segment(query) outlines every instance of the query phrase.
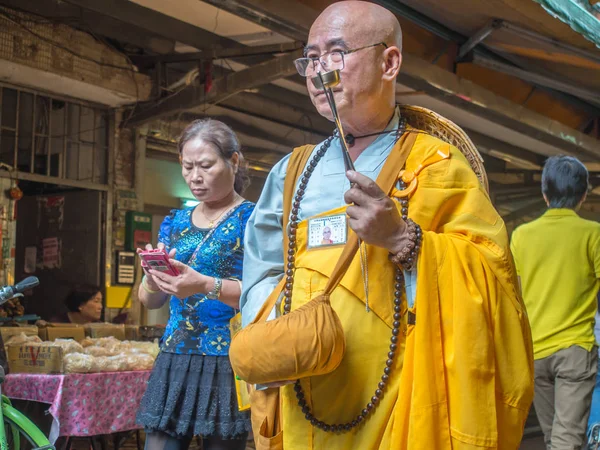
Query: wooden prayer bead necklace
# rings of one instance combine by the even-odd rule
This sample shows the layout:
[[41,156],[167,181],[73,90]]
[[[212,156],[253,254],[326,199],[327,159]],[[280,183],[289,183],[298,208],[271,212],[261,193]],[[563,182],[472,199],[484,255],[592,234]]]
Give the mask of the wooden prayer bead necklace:
[[[395,361],[398,339],[400,331],[402,312],[401,304],[402,294],[405,286],[404,275],[400,267],[396,267],[394,291],[394,311],[389,350],[381,379],[370,401],[352,421],[338,424],[329,424],[317,419],[307,404],[303,390],[299,379],[295,383],[294,388],[299,406],[304,414],[306,419],[314,426],[326,432],[347,432],[355,428],[369,417],[383,396]],[[291,306],[294,278],[296,247],[296,237],[299,220],[300,203],[304,195],[310,178],[319,162],[329,148],[336,134],[325,141],[308,164],[300,179],[299,185],[294,198],[290,215],[288,236],[289,242],[288,246],[286,272],[286,282],[283,303],[283,315],[288,314],[291,310]],[[408,199],[403,197],[400,201],[402,218],[406,221],[408,217]],[[404,133],[406,121],[402,119],[397,132],[396,141]],[[400,188],[405,190],[405,184],[400,180]]]

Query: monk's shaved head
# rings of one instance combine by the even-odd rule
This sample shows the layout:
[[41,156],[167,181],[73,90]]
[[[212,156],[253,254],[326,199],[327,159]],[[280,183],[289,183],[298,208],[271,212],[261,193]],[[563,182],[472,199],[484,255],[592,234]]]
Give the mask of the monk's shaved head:
[[[305,51],[305,56],[315,62],[314,68],[320,71],[339,70],[341,82],[332,90],[344,128],[354,135],[367,134],[367,130],[384,129],[394,112],[396,81],[402,63],[402,34],[400,25],[397,19],[391,12],[376,4],[363,1],[343,1],[332,4],[321,13],[311,27]],[[315,87],[311,81],[311,77],[307,77],[307,86],[311,100],[320,114],[328,119],[334,120],[325,94]],[[331,59],[331,54],[341,55],[335,64]]]
[[311,28],[311,35],[313,28],[332,27],[351,30],[351,35],[352,45],[364,45],[379,42],[384,42],[389,46],[395,46],[402,51],[402,32],[401,27],[395,15],[383,7],[376,4],[363,1],[350,0],[335,3],[326,8],[316,20]]

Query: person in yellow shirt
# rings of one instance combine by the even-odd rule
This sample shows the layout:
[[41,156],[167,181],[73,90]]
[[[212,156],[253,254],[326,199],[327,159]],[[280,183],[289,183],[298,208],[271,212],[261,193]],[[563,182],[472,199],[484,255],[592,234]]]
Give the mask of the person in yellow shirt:
[[[345,335],[345,351],[339,367],[324,375],[304,377],[297,382],[271,384],[271,389],[281,389],[282,433],[264,420],[252,421],[266,426],[254,428],[257,449],[280,448],[287,450],[518,449],[533,395],[533,363],[530,329],[519,294],[505,225],[492,205],[486,190],[459,149],[407,124],[395,100],[396,80],[402,63],[402,33],[397,18],[381,6],[369,2],[341,1],[327,7],[312,25],[303,57],[295,62],[300,75],[305,77],[310,97],[320,115],[333,120],[325,93],[314,86],[311,78],[321,71],[340,70],[341,82],[333,91],[345,133],[352,134],[350,154],[357,171],[345,171],[339,136],[335,135],[320,144],[297,149],[273,168],[246,229],[241,310],[246,331],[267,300],[285,281],[282,301],[271,316],[295,311],[323,292],[344,245],[321,245],[320,225],[325,221],[358,236],[363,244],[329,300],[339,318]],[[233,344],[230,353],[231,360],[255,362],[252,348]],[[394,189],[385,190],[374,180],[391,171]],[[288,184],[293,190],[293,198],[284,202]],[[262,364],[261,371],[269,370],[270,364]],[[272,366],[278,365],[275,352]]]
[[585,200],[588,187],[588,173],[581,161],[569,156],[555,156],[548,159],[544,167],[542,177],[542,192],[549,209],[540,218],[519,227],[513,232],[511,245],[532,330],[535,364],[535,389],[534,406],[549,449],[581,449],[585,442],[586,429],[597,370],[597,354],[594,328],[600,273],[600,224],[579,217],[577,211]]

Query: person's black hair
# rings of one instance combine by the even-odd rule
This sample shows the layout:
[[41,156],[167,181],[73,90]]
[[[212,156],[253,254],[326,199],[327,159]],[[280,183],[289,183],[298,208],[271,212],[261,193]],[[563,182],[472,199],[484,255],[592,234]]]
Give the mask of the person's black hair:
[[588,189],[589,181],[589,175],[587,169],[577,158],[569,156],[554,156],[549,158],[545,163],[542,175],[542,191],[548,202],[550,208],[564,208],[575,209],[583,199]]
[[80,286],[72,290],[67,296],[65,300],[65,304],[70,312],[80,312],[80,307],[89,301],[100,292],[100,288],[96,286],[87,285],[89,286]]

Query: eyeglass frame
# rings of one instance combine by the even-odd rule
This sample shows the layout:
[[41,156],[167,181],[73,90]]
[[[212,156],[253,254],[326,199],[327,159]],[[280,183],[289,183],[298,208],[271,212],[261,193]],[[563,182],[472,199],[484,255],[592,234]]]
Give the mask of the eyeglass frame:
[[298,68],[298,62],[306,60],[312,62],[314,70],[316,67],[317,61],[324,69],[325,67],[321,60],[326,56],[335,53],[340,53],[342,60],[342,68],[338,70],[343,70],[345,67],[345,61],[344,56],[357,52],[361,50],[378,46],[383,45],[386,50],[390,47],[384,42],[379,42],[377,43],[353,49],[347,50],[338,50],[327,52],[323,54],[318,57],[313,58],[304,56],[305,57],[294,59],[294,64],[300,76],[304,77],[308,77],[305,70],[309,68],[308,64],[304,70],[305,74],[302,74]]

